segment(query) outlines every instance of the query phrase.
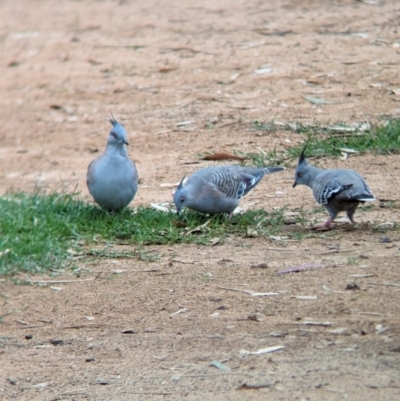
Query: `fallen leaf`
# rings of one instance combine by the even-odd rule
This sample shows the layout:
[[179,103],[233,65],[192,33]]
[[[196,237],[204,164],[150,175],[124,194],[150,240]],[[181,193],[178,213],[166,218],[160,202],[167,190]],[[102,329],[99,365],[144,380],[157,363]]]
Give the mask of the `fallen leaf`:
[[213,366],[217,368],[218,369],[225,371],[229,371],[230,369],[227,365],[220,363],[222,362],[216,361],[212,361],[211,364],[211,366]]
[[158,70],[158,72],[163,73],[167,73],[172,71],[177,70],[177,67],[172,67],[174,66],[169,67],[167,66],[163,66],[165,67],[160,67]]
[[314,269],[320,269],[325,268],[325,265],[316,263],[318,264],[306,264],[292,267],[292,268],[282,270],[278,271],[278,274],[284,274],[309,270]]
[[310,96],[304,96],[304,99],[308,101],[313,104],[318,105],[334,104],[333,103],[333,102],[328,101],[324,99]]
[[249,158],[246,157],[243,157],[235,155],[233,155],[225,153],[215,153],[213,154],[207,155],[202,158],[202,160],[234,160],[243,161]]

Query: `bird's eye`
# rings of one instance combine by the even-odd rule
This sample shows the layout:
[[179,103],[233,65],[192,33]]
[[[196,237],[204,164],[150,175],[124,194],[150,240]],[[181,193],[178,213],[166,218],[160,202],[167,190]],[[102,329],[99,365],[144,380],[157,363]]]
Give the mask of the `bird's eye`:
[[297,175],[298,178],[300,178],[304,175],[302,173],[298,172]]
[[112,132],[111,134],[116,140],[117,138],[117,136],[115,132]]
[[181,203],[184,203],[185,199],[185,197],[181,197],[180,200]]

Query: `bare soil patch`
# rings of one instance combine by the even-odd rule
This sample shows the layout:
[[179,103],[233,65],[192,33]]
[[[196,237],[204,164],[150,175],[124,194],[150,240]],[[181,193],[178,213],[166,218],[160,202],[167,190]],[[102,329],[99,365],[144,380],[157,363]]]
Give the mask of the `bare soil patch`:
[[[366,121],[374,125],[381,115],[400,116],[399,91],[400,6],[394,1],[192,1],[188,6],[179,1],[45,1],[1,1],[0,6],[0,70],[1,106],[0,193],[13,190],[76,188],[89,200],[85,179],[87,165],[104,147],[109,128],[104,115],[110,111],[128,130],[131,157],[136,161],[142,183],[131,206],[171,200],[171,189],[160,184],[179,182],[182,176],[213,162],[199,161],[197,153],[284,149],[305,139],[292,131],[265,132],[254,129],[252,121],[271,121],[327,124],[342,121],[348,124]],[[399,368],[400,364],[399,271],[399,230],[377,225],[399,221],[399,207],[380,208],[377,201],[371,211],[358,210],[354,227],[339,218],[334,231],[308,234],[305,240],[288,239],[283,230],[278,238],[233,238],[215,246],[170,246],[145,248],[159,255],[158,261],[81,259],[81,276],[39,277],[32,280],[83,280],[24,287],[1,280],[0,395],[7,400],[76,400],[189,399],[394,400],[400,397]],[[377,198],[398,199],[400,157],[368,154],[341,160],[323,160],[321,166],[354,168],[366,178]],[[267,177],[242,203],[243,208],[301,207],[310,209],[316,206],[308,188],[291,189],[293,170]],[[280,270],[307,264],[317,264],[324,267],[293,274],[277,274]],[[315,105],[304,99],[306,95],[325,99],[329,104]],[[273,353],[249,354],[272,346],[285,347]],[[304,227],[297,226],[288,229],[304,233]],[[222,369],[211,365],[214,360],[223,364]],[[252,292],[277,294],[257,296]]]

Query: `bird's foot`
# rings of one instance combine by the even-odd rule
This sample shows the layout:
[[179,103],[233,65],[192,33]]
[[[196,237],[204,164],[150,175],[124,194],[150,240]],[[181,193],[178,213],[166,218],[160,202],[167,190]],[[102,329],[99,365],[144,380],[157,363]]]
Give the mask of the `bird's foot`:
[[332,223],[332,219],[329,218],[324,224],[317,224],[312,227],[312,230],[321,231],[325,231],[333,229]]

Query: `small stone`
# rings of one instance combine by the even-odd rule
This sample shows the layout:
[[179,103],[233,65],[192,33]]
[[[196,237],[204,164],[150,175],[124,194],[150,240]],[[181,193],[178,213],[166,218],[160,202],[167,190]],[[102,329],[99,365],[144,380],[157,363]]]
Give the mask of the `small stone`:
[[252,265],[251,264],[250,268],[259,268],[263,269],[268,268],[268,267],[267,263],[258,263],[260,264]]
[[25,339],[29,340],[33,338],[33,334],[26,334],[25,337]]
[[121,333],[124,334],[135,334],[138,332],[132,329],[125,329],[124,331],[123,329]]
[[85,361],[86,362],[94,362],[95,360],[95,358],[91,357],[90,358],[86,358]]
[[64,344],[64,341],[60,339],[50,339],[50,343],[55,346],[62,345]]
[[360,288],[357,284],[353,283],[348,283],[346,286],[345,290],[360,290]]

